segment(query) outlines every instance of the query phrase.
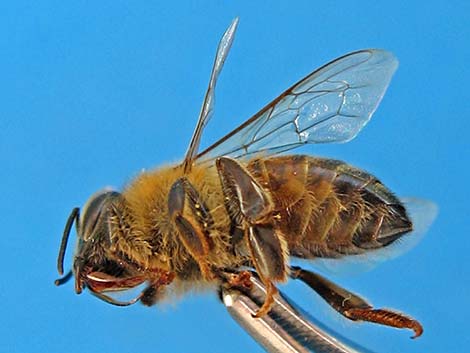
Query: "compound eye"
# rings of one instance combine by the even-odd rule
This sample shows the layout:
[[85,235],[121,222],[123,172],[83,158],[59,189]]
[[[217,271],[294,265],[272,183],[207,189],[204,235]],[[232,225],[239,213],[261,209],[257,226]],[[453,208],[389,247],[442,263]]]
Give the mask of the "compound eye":
[[84,206],[78,227],[77,232],[79,235],[85,242],[91,239],[95,233],[100,223],[99,221],[101,216],[106,210],[106,208],[109,202],[118,197],[120,197],[120,193],[108,189],[104,189],[91,196]]

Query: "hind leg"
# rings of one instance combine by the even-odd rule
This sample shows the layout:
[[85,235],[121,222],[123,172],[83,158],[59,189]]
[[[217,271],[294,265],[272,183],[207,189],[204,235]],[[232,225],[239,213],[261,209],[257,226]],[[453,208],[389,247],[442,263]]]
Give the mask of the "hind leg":
[[315,291],[333,308],[338,312],[347,318],[354,321],[366,321],[399,328],[406,328],[411,329],[415,332],[413,338],[419,337],[423,332],[423,328],[419,322],[400,313],[385,309],[375,309],[366,301],[357,295],[337,285],[323,277],[310,271],[307,271],[299,267],[291,267],[290,276],[295,279],[299,279],[305,283]]

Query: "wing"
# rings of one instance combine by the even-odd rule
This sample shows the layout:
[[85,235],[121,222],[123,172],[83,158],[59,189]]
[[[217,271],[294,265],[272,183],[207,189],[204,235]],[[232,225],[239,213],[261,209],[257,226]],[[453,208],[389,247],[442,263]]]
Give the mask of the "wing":
[[215,91],[217,80],[232,45],[238,22],[238,18],[235,18],[222,37],[219,43],[210,78],[209,83],[203,102],[196,127],[189,145],[183,164],[185,172],[189,171],[198,152],[202,131],[212,116],[215,97]]
[[272,155],[286,151],[308,143],[323,143],[346,142],[354,138],[370,119],[379,104],[398,65],[398,61],[390,52],[374,49],[367,49],[345,55],[321,67],[292,86],[250,119],[197,156],[197,163],[208,161],[219,156],[229,156],[233,158],[249,157],[255,154]]

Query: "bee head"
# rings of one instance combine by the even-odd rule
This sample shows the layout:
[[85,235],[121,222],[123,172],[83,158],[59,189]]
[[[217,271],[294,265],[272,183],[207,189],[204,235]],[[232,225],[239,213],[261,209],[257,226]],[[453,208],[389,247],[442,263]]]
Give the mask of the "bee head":
[[133,268],[131,264],[115,256],[112,250],[110,223],[112,209],[121,199],[121,194],[115,191],[103,190],[91,196],[84,206],[81,216],[79,208],[73,208],[65,227],[59,252],[57,265],[59,274],[63,275],[63,262],[70,232],[75,221],[78,238],[76,250],[73,262],[73,271],[55,281],[56,285],[60,285],[66,282],[74,275],[75,279],[75,290],[78,295],[84,288],[88,288],[92,294],[109,303],[122,306],[132,304],[139,300],[139,297],[127,302],[119,302],[108,296],[104,292],[125,290],[136,286],[145,282],[145,278],[138,273],[138,269]]

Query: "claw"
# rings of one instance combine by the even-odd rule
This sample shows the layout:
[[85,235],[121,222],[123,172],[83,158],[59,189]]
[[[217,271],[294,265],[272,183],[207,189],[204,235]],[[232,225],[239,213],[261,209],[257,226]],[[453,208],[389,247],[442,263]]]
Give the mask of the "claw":
[[269,313],[275,301],[274,300],[274,296],[278,294],[278,290],[269,280],[266,284],[266,295],[265,300],[263,304],[256,314],[252,314],[253,318],[259,318]]

